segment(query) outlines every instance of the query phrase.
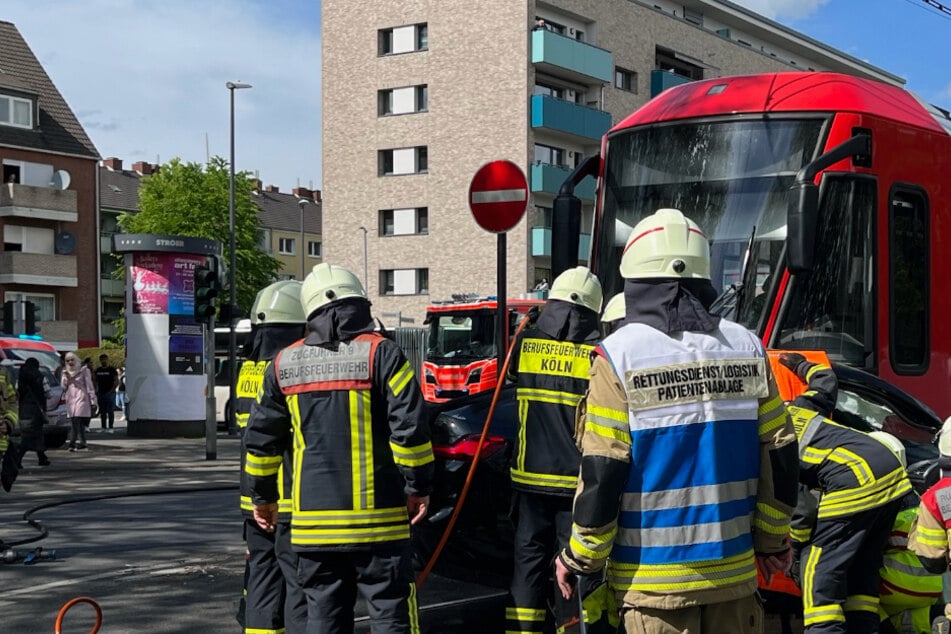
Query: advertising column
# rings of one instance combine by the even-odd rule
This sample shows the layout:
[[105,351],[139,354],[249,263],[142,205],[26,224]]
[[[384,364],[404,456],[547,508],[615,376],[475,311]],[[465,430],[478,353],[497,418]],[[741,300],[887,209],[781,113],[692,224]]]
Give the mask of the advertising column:
[[194,317],[194,271],[197,266],[206,265],[221,254],[221,242],[199,238],[142,234],[116,234],[114,238],[114,251],[124,254],[125,271],[126,367],[126,393],[129,400],[128,416],[128,435],[144,437],[202,437],[205,432],[205,394],[207,386],[202,325]]

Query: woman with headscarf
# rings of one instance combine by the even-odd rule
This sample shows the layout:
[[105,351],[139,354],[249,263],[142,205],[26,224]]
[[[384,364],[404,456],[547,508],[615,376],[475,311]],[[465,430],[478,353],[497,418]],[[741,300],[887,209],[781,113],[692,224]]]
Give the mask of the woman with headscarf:
[[39,466],[47,466],[51,463],[46,456],[43,431],[43,427],[47,420],[46,405],[50,394],[51,388],[47,380],[40,372],[38,359],[31,357],[26,360],[20,369],[17,384],[19,410],[22,438],[18,457],[21,463],[24,455],[29,451],[37,452]]
[[82,450],[86,449],[85,429],[89,422],[97,399],[95,388],[89,369],[82,365],[78,356],[71,352],[65,355],[65,368],[61,381],[68,415],[71,421],[71,430],[69,438],[69,451]]

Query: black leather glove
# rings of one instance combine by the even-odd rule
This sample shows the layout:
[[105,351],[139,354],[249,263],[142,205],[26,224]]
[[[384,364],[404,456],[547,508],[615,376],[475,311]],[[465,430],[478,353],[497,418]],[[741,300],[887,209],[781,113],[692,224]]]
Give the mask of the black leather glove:
[[797,353],[782,353],[779,358],[781,364],[789,369],[801,378],[804,378],[808,369],[813,364],[801,354]]

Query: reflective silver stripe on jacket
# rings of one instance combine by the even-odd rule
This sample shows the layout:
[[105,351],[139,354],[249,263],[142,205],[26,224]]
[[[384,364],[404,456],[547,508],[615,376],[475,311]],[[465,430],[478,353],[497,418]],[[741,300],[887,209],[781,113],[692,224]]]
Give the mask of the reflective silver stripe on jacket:
[[756,495],[758,484],[757,478],[714,485],[707,485],[643,493],[624,493],[622,497],[622,509],[647,509],[654,510],[684,508],[716,503],[720,504],[744,499]]
[[802,457],[811,444],[812,439],[821,427],[821,421],[823,418],[820,414],[816,414],[809,421],[799,441],[799,456]]
[[341,343],[336,351],[319,346],[301,345],[286,349],[280,354],[277,366],[277,380],[282,389],[318,382],[341,381],[364,381],[370,379],[370,359],[371,343],[366,341],[352,341],[346,344]]
[[670,527],[637,529],[623,528],[619,529],[617,543],[624,546],[639,547],[645,545],[652,547],[673,547],[688,544],[715,543],[724,542],[743,535],[749,535],[751,531],[751,519],[748,514],[725,521],[710,523]]

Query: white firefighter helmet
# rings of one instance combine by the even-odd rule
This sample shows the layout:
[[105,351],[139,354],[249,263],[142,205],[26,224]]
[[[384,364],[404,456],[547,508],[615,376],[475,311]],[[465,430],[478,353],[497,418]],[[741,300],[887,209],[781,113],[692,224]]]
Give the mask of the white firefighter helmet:
[[877,430],[869,432],[869,436],[874,438],[883,444],[896,454],[900,461],[903,467],[907,467],[906,451],[904,446],[898,438],[887,432]]
[[944,422],[940,431],[939,432],[938,447],[941,455],[951,457],[951,415]]
[[603,300],[601,285],[598,279],[587,267],[579,266],[562,272],[553,282],[549,292],[549,299],[556,299],[576,304],[591,310],[600,314]]
[[658,278],[710,279],[710,260],[709,245],[706,237],[695,222],[684,216],[682,212],[676,209],[663,208],[639,222],[631,232],[621,258],[620,271],[624,279]]
[[623,319],[626,315],[626,306],[623,292],[616,294],[609,300],[605,306],[601,316],[602,323],[611,323]]
[[294,280],[285,280],[273,283],[260,290],[257,295],[251,311],[250,320],[252,325],[285,324],[298,324],[307,322],[301,302],[301,282]]
[[366,293],[358,277],[346,268],[337,265],[322,263],[315,266],[305,279],[301,287],[300,300],[305,312],[308,317],[316,310],[328,304],[342,299],[355,297],[366,298]]

